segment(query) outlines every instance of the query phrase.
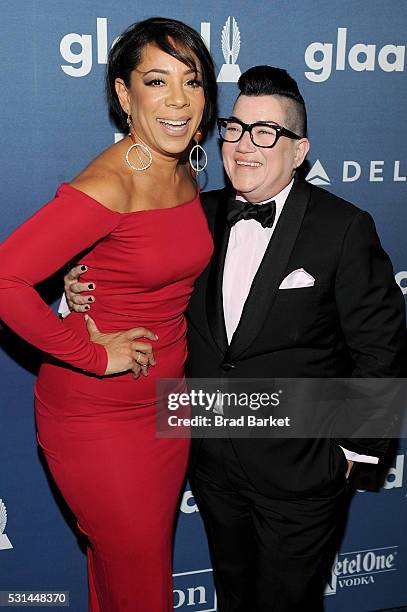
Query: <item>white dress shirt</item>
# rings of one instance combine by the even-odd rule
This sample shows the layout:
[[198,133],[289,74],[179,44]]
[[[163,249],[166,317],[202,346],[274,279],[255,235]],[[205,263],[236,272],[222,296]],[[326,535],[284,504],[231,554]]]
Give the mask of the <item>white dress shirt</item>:
[[[287,198],[291,190],[294,179],[285,188],[274,197],[259,203],[260,205],[272,200],[276,202],[276,215],[272,228],[263,228],[261,224],[254,219],[238,221],[231,229],[225,260],[223,278],[223,305],[226,331],[229,345],[239,323],[245,302],[249,294],[252,283],[260,265]],[[377,464],[379,459],[373,456],[361,455],[341,447],[348,459],[353,461]],[[236,198],[245,202],[245,198],[238,194]]]
[[[261,224],[254,219],[238,221],[231,229],[224,266],[223,279],[223,304],[226,330],[229,344],[237,327],[254,278],[262,260],[282,210],[293,184],[293,180],[282,191],[273,198],[260,203],[260,205],[272,200],[276,202],[276,215],[272,228],[263,228]],[[242,196],[237,195],[237,200],[246,201]]]

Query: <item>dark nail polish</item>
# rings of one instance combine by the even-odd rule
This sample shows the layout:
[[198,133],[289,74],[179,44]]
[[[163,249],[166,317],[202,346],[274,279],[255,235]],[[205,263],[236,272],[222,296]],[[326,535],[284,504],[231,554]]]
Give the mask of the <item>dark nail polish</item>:
[[94,289],[94,283],[93,285],[92,283],[88,285],[88,289]]
[[85,307],[85,310],[89,310],[90,308],[87,304]]
[[82,265],[80,269],[82,270],[80,271],[85,271],[87,269],[85,265]]
[[88,302],[92,302],[93,300],[93,298],[92,297],[88,297]]

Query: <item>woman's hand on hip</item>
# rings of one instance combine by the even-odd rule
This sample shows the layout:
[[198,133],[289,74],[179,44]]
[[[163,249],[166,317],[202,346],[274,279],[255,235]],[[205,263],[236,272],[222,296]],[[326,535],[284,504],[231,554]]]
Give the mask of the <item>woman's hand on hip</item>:
[[155,342],[158,338],[154,333],[144,327],[134,328],[125,331],[112,333],[101,333],[98,329],[95,322],[89,315],[85,315],[85,319],[89,336],[91,341],[100,344],[104,346],[108,355],[108,363],[105,375],[110,375],[125,372],[131,370],[135,378],[139,377],[141,371],[145,377],[148,375],[148,366],[156,364],[152,345],[150,343],[138,341],[139,338],[148,339]]

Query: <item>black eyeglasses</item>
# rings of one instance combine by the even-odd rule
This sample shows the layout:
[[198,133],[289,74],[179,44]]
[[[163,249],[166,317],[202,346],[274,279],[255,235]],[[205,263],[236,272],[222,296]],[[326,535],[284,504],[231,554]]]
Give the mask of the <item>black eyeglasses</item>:
[[218,118],[217,123],[220,139],[225,142],[238,142],[243,136],[246,131],[249,132],[252,143],[256,146],[263,148],[270,148],[274,147],[281,136],[285,136],[291,139],[301,139],[302,137],[287,129],[277,124],[270,122],[261,121],[250,124],[245,123],[233,116],[226,118]]

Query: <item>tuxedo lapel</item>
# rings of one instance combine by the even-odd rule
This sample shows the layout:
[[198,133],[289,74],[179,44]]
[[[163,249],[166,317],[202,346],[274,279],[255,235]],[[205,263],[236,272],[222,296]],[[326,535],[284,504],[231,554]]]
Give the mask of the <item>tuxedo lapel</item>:
[[225,259],[230,233],[230,228],[226,220],[226,215],[230,200],[235,198],[235,194],[229,192],[225,198],[225,201],[220,203],[217,209],[213,232],[214,246],[214,253],[212,258],[211,267],[208,280],[206,296],[206,305],[208,324],[214,339],[219,348],[223,354],[226,352],[228,345],[227,335],[225,326],[223,304],[223,293],[222,289],[223,281],[223,274]]
[[[243,310],[239,324],[234,334],[226,357],[231,360],[238,358],[252,343],[261,330],[275,298],[302,223],[310,195],[310,186],[302,180],[296,180],[285,204],[262,261],[256,274]],[[220,284],[220,296],[221,292],[222,284]]]

